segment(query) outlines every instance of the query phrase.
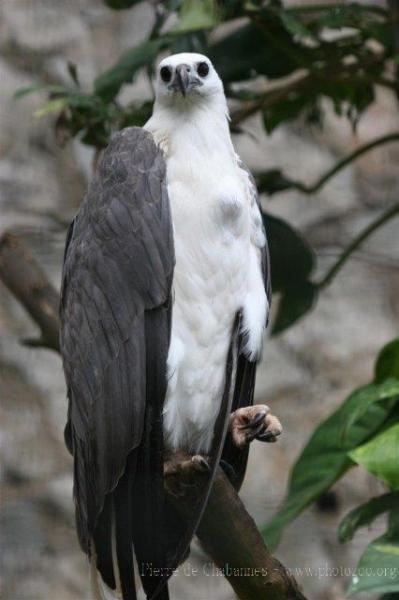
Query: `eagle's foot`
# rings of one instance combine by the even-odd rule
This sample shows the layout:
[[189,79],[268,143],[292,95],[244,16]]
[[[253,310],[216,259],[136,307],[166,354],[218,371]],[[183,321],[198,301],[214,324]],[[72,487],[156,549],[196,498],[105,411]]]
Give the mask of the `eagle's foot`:
[[164,486],[167,492],[177,497],[185,495],[186,488],[195,485],[198,481],[198,475],[209,475],[211,471],[207,458],[201,455],[192,455],[182,452],[176,452],[167,457],[164,463]]
[[237,447],[241,448],[256,439],[263,442],[276,442],[278,437],[282,431],[282,427],[278,418],[271,414],[268,406],[264,405],[254,405],[256,406],[245,407],[238,409],[230,415],[230,421],[229,428],[234,443]]

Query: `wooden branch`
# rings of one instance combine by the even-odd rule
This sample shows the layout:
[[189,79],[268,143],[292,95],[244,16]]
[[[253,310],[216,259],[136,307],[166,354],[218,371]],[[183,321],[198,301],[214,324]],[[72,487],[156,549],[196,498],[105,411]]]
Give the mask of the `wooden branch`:
[[385,144],[399,141],[399,131],[388,133],[376,138],[365,144],[357,148],[348,155],[338,161],[332,168],[327,171],[313,184],[307,185],[297,181],[292,181],[291,187],[297,189],[302,192],[311,195],[317,192],[332,178],[339,172],[363,155],[371,151],[380,146]]
[[264,111],[278,103],[292,92],[297,91],[308,84],[311,79],[311,75],[306,71],[302,70],[288,78],[283,78],[283,83],[279,84],[275,83],[272,89],[260,97],[255,100],[250,100],[241,103],[240,107],[231,114],[230,125],[233,130],[243,121],[251,116],[260,110]]
[[0,239],[0,278],[13,295],[17,298],[38,325],[41,331],[41,338],[32,340],[25,340],[26,344],[34,346],[44,346],[59,352],[59,319],[58,314],[59,296],[57,292],[49,282],[44,273],[32,256],[15,234],[5,233]]
[[374,65],[383,63],[385,59],[384,54],[372,55],[366,60],[343,67],[342,63],[330,66],[325,73],[309,71],[298,65],[298,69],[290,76],[274,80],[268,84],[268,89],[256,99],[244,101],[231,115],[230,126],[232,130],[236,129],[240,123],[259,111],[265,111],[279,103],[290,95],[296,93],[309,86],[319,86],[327,81],[328,82],[362,81],[377,85],[380,85],[392,90],[398,95],[398,82],[384,77],[376,77],[361,73],[361,69],[367,73],[367,69]]
[[[206,509],[197,532],[199,540],[217,567],[221,569],[240,600],[306,600],[294,579],[277,559],[269,552],[257,527],[245,508],[237,493],[220,468],[214,481]],[[58,311],[59,297],[41,269],[17,237],[7,232],[0,240],[0,277],[8,288],[28,311],[41,330],[41,338],[33,345],[44,345],[59,352],[59,324]],[[186,494],[178,499],[170,495],[169,497],[183,517],[189,517],[197,489],[197,483],[187,488]],[[202,476],[198,474],[198,485],[202,485]]]
[[319,289],[321,289],[329,285],[336,275],[347,261],[349,258],[368,237],[388,221],[399,216],[399,202],[397,202],[376,219],[370,223],[367,227],[360,232],[344,250],[338,259],[329,269],[320,281],[316,284]]
[[[287,570],[269,551],[254,521],[245,508],[235,489],[229,481],[223,471],[219,467],[205,511],[196,534],[206,552],[229,582],[238,598],[242,600],[306,600],[294,578]],[[196,495],[196,485],[188,487],[184,496],[176,498],[169,496],[175,507],[183,517],[189,518]]]

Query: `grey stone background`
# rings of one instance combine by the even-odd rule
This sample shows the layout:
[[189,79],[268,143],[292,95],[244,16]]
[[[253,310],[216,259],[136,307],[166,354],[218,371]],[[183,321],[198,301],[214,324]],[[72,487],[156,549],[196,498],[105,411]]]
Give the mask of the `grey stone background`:
[[[76,141],[63,148],[56,146],[51,119],[35,119],[32,114],[45,98],[37,94],[17,102],[12,97],[16,89],[27,84],[66,79],[66,60],[78,63],[81,81],[89,88],[94,76],[115,62],[121,52],[145,36],[151,25],[151,10],[146,2],[127,12],[114,13],[97,0],[2,0],[0,7],[0,173],[1,231],[11,229],[21,235],[58,289],[65,230],[57,219],[71,219],[79,204],[91,171],[92,152]],[[20,344],[20,338],[35,336],[36,327],[6,289],[1,286],[0,325],[1,429],[2,492],[1,497],[1,572],[3,597],[8,600],[89,600],[87,564],[77,545],[73,525],[71,461],[64,447],[62,434],[66,411],[65,389],[59,357],[49,351],[28,349]],[[397,333],[399,313],[398,219],[381,229],[362,247],[323,294],[313,312],[283,336],[267,340],[257,388],[257,400],[268,403],[283,422],[284,435],[277,445],[253,444],[248,472],[242,492],[243,500],[259,525],[272,515],[283,496],[290,467],[315,425],[342,401],[351,389],[370,380],[376,351]],[[352,236],[398,198],[398,145],[391,144],[368,154],[333,179],[319,194],[309,197],[296,192],[280,194],[267,202],[269,211],[286,218],[305,234],[317,252],[320,273],[324,272]],[[345,574],[337,575],[337,569],[352,569],[364,545],[383,528],[383,520],[357,534],[352,542],[341,547],[336,540],[336,525],[347,510],[381,490],[375,480],[356,468],[334,487],[338,507],[326,513],[312,506],[288,528],[277,554],[294,571],[311,600],[341,600],[349,580]],[[376,136],[398,128],[398,104],[390,94],[379,89],[377,101],[362,119],[356,134],[329,109],[324,130],[311,130],[299,123],[279,128],[270,138],[263,134],[255,117],[245,125],[252,134],[235,138],[236,148],[252,167],[281,167],[291,176],[309,183],[342,156]],[[178,600],[228,600],[234,595],[222,577],[211,576],[202,551],[194,544],[187,571],[196,566],[199,576],[180,574],[172,580],[172,597]],[[147,81],[140,77],[134,85],[124,87],[121,101],[148,95]]]

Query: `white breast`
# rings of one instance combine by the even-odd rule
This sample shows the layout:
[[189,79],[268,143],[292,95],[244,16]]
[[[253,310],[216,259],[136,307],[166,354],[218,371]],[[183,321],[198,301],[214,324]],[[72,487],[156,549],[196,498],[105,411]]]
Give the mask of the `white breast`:
[[259,251],[251,242],[251,197],[247,176],[240,168],[230,139],[225,112],[210,110],[197,111],[194,115],[156,111],[146,126],[164,151],[167,167],[168,190],[173,222],[176,260],[173,284],[172,332],[168,360],[168,387],[164,410],[164,429],[166,445],[172,448],[208,454],[224,388],[226,361],[234,321],[238,310],[244,309],[244,326],[255,333],[248,336],[248,350],[251,355],[258,351],[266,313],[265,297],[259,263]]
[[173,220],[176,258],[173,286],[173,310],[171,343],[168,361],[170,379],[164,413],[164,425],[167,443],[174,448],[182,448],[196,452],[209,452],[213,428],[219,409],[224,387],[226,359],[236,312],[243,306],[246,288],[250,247],[250,208],[243,181],[235,161],[226,161],[215,155],[200,163],[184,160],[175,155],[167,159],[168,188]]

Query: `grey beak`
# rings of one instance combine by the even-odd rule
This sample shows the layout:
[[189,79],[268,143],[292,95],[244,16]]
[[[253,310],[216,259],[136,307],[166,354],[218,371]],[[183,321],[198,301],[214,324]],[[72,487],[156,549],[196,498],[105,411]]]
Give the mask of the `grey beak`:
[[183,64],[176,66],[175,75],[175,81],[177,88],[181,91],[183,96],[185,96],[190,82],[189,70],[190,66]]

